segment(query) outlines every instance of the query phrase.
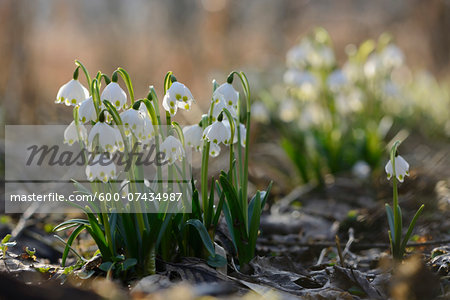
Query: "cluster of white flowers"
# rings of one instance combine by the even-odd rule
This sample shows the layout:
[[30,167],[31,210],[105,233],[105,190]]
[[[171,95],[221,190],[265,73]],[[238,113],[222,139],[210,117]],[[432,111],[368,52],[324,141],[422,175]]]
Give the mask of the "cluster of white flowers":
[[[113,81],[106,85],[100,96],[100,103],[94,103],[94,98],[84,86],[77,79],[78,74],[70,81],[62,86],[58,92],[56,103],[64,103],[68,105],[78,106],[78,120],[71,123],[64,132],[64,143],[71,145],[80,140],[85,144],[90,151],[101,151],[98,155],[110,157],[117,151],[124,152],[125,143],[134,140],[142,144],[150,143],[156,135],[153,124],[145,104],[142,101],[138,110],[135,106],[129,107],[127,101],[127,95],[117,82],[117,76],[113,76]],[[242,147],[245,147],[246,128],[242,123],[237,126],[231,126],[230,121],[237,125],[239,94],[230,83],[224,83],[213,92],[209,118],[212,122],[209,126],[200,124],[183,127],[183,131],[185,146],[202,152],[205,141],[209,143],[209,156],[216,157],[221,152],[220,144],[227,145],[237,142],[239,133]],[[173,80],[162,101],[162,106],[172,118],[176,114],[178,109],[190,110],[195,100],[190,91],[184,84]],[[116,168],[112,160],[100,163],[97,156],[86,169],[86,174],[89,180],[100,180],[105,182],[117,176]],[[183,159],[185,155],[185,150],[180,138],[169,135],[163,139],[159,149],[165,154],[165,162],[172,164]],[[123,132],[111,122],[112,118],[103,103],[104,99],[108,101],[120,112],[120,118],[123,124]],[[89,133],[84,124],[94,124]],[[233,134],[233,141],[231,141],[231,128],[239,128]],[[233,120],[228,120],[224,108],[229,112]]]
[[[224,109],[227,109],[233,119],[232,122],[236,123],[238,106],[239,94],[230,83],[226,82],[218,87],[214,92],[212,96],[211,107],[212,105],[211,116],[212,124],[204,128],[199,124],[187,126],[183,128],[183,133],[185,141],[185,145],[198,151],[202,151],[205,140],[210,143],[209,152],[210,156],[215,157],[220,154],[220,144],[229,145],[231,137],[231,129],[230,122],[223,113]],[[163,102],[164,109],[172,116],[176,113],[177,107],[184,109],[189,110],[194,100],[191,93],[187,87],[183,83],[174,82],[165,95]],[[240,123],[239,127],[241,139],[241,145],[245,147],[245,141],[246,129],[244,125]],[[169,147],[165,151],[172,153],[178,153],[171,159],[179,158],[179,151],[168,151]],[[233,132],[233,143],[238,142],[237,132]],[[176,142],[171,139],[169,144],[175,146],[170,149],[179,149],[174,143]],[[222,114],[222,118],[218,117]]]

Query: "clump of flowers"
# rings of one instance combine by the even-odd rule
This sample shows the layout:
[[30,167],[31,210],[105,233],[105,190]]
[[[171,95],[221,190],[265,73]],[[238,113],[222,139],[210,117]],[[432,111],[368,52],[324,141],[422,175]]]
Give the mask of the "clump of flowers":
[[[249,203],[247,196],[250,117],[250,93],[247,79],[242,72],[232,72],[221,86],[213,82],[214,89],[209,110],[197,124],[183,127],[172,120],[179,109],[189,111],[195,102],[192,92],[170,72],[165,76],[162,118],[157,94],[152,85],[146,98],[135,99],[130,75],[120,67],[109,77],[99,71],[95,78],[91,79],[88,70],[78,61],[72,80],[58,91],[57,100],[74,106],[73,113],[74,119],[64,133],[64,142],[72,146],[76,142],[92,156],[85,168],[86,177],[91,182],[90,188],[76,182],[77,191],[95,196],[98,202],[80,208],[86,213],[87,220],[74,219],[62,223],[54,229],[58,231],[74,228],[67,241],[62,261],[64,266],[74,239],[85,229],[96,243],[103,260],[100,268],[110,275],[119,275],[128,270],[133,270],[140,275],[155,273],[155,255],[167,260],[189,255],[205,257],[211,266],[220,266],[226,264],[226,259],[215,252],[214,236],[219,219],[223,211],[236,249],[240,266],[245,266],[254,256],[256,238],[258,233],[260,215],[269,191],[258,192]],[[229,147],[229,169],[221,174],[219,180],[208,180],[208,160],[219,155],[222,147]],[[189,147],[202,154],[200,189],[190,172],[190,160],[187,156]],[[154,147],[159,160],[147,178],[145,165],[138,163],[139,157],[148,145]],[[239,94],[232,85],[235,76],[239,78],[245,93],[245,105],[241,105]],[[79,69],[85,74],[89,89],[84,88],[78,80]],[[116,162],[116,157],[125,158],[128,163],[124,169]],[[125,195],[128,201],[107,201],[117,195]],[[123,79],[129,95],[119,85],[119,78]],[[107,86],[100,92],[103,80]],[[138,194],[141,202],[134,198]]]
[[[388,134],[398,127],[415,128],[422,131],[428,128],[435,132],[449,131],[448,113],[449,97],[445,97],[445,92],[429,81],[434,88],[425,89],[420,87],[426,82],[411,72],[405,62],[405,56],[389,35],[383,33],[377,41],[371,40],[366,41],[359,46],[351,45],[346,46],[347,60],[341,65],[336,60],[331,38],[323,28],[317,28],[288,51],[286,57],[286,70],[283,77],[286,94],[284,97],[277,94],[264,102],[271,112],[271,120],[280,130],[282,139],[281,144],[288,156],[294,163],[303,182],[312,182],[323,184],[325,174],[334,174],[361,166],[368,167],[372,171],[380,168]],[[425,121],[417,128],[416,115]],[[426,90],[430,95],[424,96]],[[428,101],[434,101],[431,106]],[[438,94],[432,96],[431,92]]]

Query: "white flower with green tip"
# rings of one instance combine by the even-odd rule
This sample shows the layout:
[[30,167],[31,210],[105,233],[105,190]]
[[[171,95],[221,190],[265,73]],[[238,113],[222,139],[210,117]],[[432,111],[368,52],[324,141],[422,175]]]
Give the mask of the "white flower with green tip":
[[125,111],[120,114],[124,128],[124,131],[127,136],[129,136],[133,133],[140,141],[144,141],[153,137],[153,130],[149,131],[147,127],[153,128],[152,123],[149,124],[149,119],[142,111],[131,108]]
[[91,121],[96,121],[97,119],[97,115],[94,103],[93,104],[93,99],[94,98],[90,97],[80,103],[79,112],[78,110],[79,120],[83,123],[85,123]]
[[176,138],[173,136],[168,136],[163,142],[160,147],[160,149],[165,155],[164,162],[168,161],[169,164],[173,164],[176,160],[180,160],[181,161],[185,154],[184,148],[183,147],[181,141]]
[[112,103],[118,110],[121,109],[125,109],[127,104],[127,96],[125,92],[120,86],[117,82],[110,82],[104,89],[100,97],[102,101],[106,100]]
[[[395,172],[396,176],[399,181],[399,182],[403,182],[405,177],[405,176],[409,176],[409,165],[404,158],[399,155],[397,155],[394,160],[395,160]],[[389,160],[385,167],[385,170],[387,174],[387,179],[391,179],[394,173],[393,171],[392,162],[393,161]]]
[[217,120],[217,118],[219,115],[223,110],[225,108],[229,111],[233,118],[237,118],[237,114],[236,110],[233,105],[229,106],[226,103],[225,97],[220,93],[214,93],[213,96],[212,101],[213,109],[212,116],[212,120],[213,122]]
[[232,84],[226,82],[218,87],[214,92],[214,94],[220,94],[222,95],[224,100],[227,107],[228,108],[232,108],[236,110],[237,110],[237,106],[239,98],[239,92],[236,91],[232,85]]
[[86,175],[89,181],[93,181],[97,179],[105,183],[111,179],[115,179],[117,174],[116,173],[116,167],[113,161],[107,158],[105,154],[99,154],[94,157],[92,164],[87,165],[86,170]]
[[89,91],[76,79],[72,79],[61,87],[58,91],[55,103],[64,103],[68,106],[74,106],[80,103],[84,100],[89,97]]
[[191,106],[194,101],[194,99],[189,89],[183,84],[176,81],[177,82],[173,82],[169,89],[167,91],[163,99],[163,106],[166,111],[173,117],[176,113],[178,108],[186,110],[190,110]]
[[183,128],[183,132],[185,141],[185,144],[190,147],[192,147],[196,150],[199,151],[203,143],[202,137],[203,135],[203,131],[202,127],[197,124],[193,125],[187,126]]
[[209,151],[209,155],[212,157],[217,157],[220,153],[221,148],[220,147],[219,145],[212,143],[210,143]]
[[219,143],[227,144],[230,138],[231,133],[229,129],[224,125],[222,121],[217,121],[206,127],[203,133],[203,139],[215,144],[221,144]]
[[103,122],[97,122],[93,127],[88,137],[88,141],[91,150],[94,150],[94,141],[98,135],[98,146],[107,151],[111,153],[118,151],[122,152],[124,149],[124,144],[119,130]]
[[81,124],[79,124],[78,129],[78,131],[74,121],[72,121],[69,126],[65,129],[64,134],[64,143],[69,145],[73,145],[75,142],[79,140],[79,136],[84,142],[87,138],[87,131],[85,127]]

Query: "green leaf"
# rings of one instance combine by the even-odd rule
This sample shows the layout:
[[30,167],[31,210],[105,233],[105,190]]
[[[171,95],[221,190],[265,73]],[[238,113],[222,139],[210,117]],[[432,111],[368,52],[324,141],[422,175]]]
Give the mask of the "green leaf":
[[227,263],[227,259],[220,255],[211,256],[213,255],[209,256],[207,260],[207,264],[212,267],[221,267],[226,265]]
[[213,217],[214,212],[213,207],[214,203],[215,181],[213,177],[211,183],[210,194],[208,200],[208,205],[207,212],[205,212],[204,221],[206,227],[209,228],[211,224],[211,221]]
[[114,263],[109,261],[107,262],[102,263],[99,267],[99,269],[105,272],[107,272],[111,270],[112,269],[114,269]]
[[401,249],[405,250],[408,240],[409,242],[410,237],[415,226],[415,224],[418,218],[422,212],[424,208],[424,205],[422,204],[414,216],[408,228],[408,230],[403,240],[401,247]]
[[11,234],[7,234],[1,241],[1,244],[6,244],[10,239],[12,237]]
[[210,237],[204,225],[200,220],[196,219],[191,219],[187,221],[186,220],[186,225],[190,225],[194,227],[196,229],[200,236],[206,249],[207,249],[211,256],[215,256],[215,249]]
[[222,174],[219,179],[221,184],[223,193],[224,193],[227,200],[226,202],[227,206],[224,206],[224,214],[226,218],[227,224],[230,229],[230,227],[234,228],[229,232],[232,234],[232,238],[240,258],[248,248],[248,229],[244,218],[242,209],[239,203],[237,192],[234,188],[229,182],[226,176]]
[[[256,246],[256,240],[258,236],[259,227],[260,223],[261,207],[260,193],[259,190],[256,194],[255,203],[254,208],[252,213],[252,217],[249,221],[250,226],[249,229],[249,243],[248,250],[251,255],[247,258],[249,259],[253,258],[254,251]],[[243,262],[246,263],[248,262]]]
[[388,220],[389,227],[391,232],[393,241],[395,241],[395,232],[394,219],[394,215],[392,209],[389,205],[390,204],[385,204],[386,211]]
[[85,229],[85,225],[79,225],[71,234],[68,239],[62,256],[62,261],[61,266],[64,267],[65,267],[65,263],[70,249],[73,242],[80,233]]
[[84,219],[73,219],[66,221],[59,224],[52,230],[55,232],[65,230],[71,227],[74,227],[80,225],[84,225],[89,226],[90,224],[88,220]]
[[129,258],[125,260],[122,264],[122,270],[125,271],[129,269],[137,264],[137,259],[133,258]]

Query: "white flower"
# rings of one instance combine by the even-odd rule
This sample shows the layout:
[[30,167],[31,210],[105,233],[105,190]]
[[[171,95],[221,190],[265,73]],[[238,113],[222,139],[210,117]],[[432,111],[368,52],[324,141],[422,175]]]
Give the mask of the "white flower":
[[261,102],[255,102],[255,103],[251,105],[251,114],[254,120],[255,120],[260,123],[264,124],[268,124],[270,121],[269,111],[268,110],[266,106]]
[[85,127],[81,124],[79,124],[78,130],[78,134],[77,132],[77,128],[74,121],[72,121],[69,126],[65,129],[64,134],[64,143],[69,145],[73,145],[77,140],[78,142],[78,135],[79,133],[81,139],[85,141],[87,137],[87,131]]
[[68,106],[72,105],[74,106],[80,103],[84,100],[89,97],[89,92],[77,79],[72,79],[61,87],[58,92],[55,103],[64,103]]
[[165,110],[169,112],[171,116],[175,115],[177,111],[177,107],[186,110],[190,110],[191,106],[194,101],[194,99],[190,91],[184,84],[177,82],[173,82],[169,89],[167,91],[164,97],[163,102],[163,106]]
[[93,97],[89,97],[80,104],[79,110],[78,115],[79,113],[79,120],[83,123],[85,123],[89,121],[93,121],[97,120],[97,115],[93,101]]
[[[397,155],[394,160],[395,160],[395,172],[397,179],[401,182],[405,181],[404,180],[405,176],[409,176],[409,165],[404,158],[399,155]],[[385,167],[385,170],[387,174],[387,178],[390,179],[393,175],[393,171],[392,164],[391,160],[389,160]]]
[[239,98],[239,94],[230,83],[225,83],[221,85],[214,91],[214,94],[221,94],[223,97],[226,106],[232,108],[237,109],[237,106]]
[[326,68],[330,67],[334,64],[335,60],[333,49],[327,46],[324,45],[320,47],[319,48],[309,52],[308,60],[311,65],[312,66],[316,68]]
[[367,78],[373,78],[377,76],[377,74],[379,74],[382,69],[382,63],[380,57],[376,54],[371,54],[364,65],[364,73]]
[[203,135],[203,131],[202,127],[197,124],[194,125],[183,127],[183,132],[186,146],[193,147],[193,148],[198,151],[201,147],[203,143],[202,137]]
[[124,131],[127,136],[130,136],[132,132],[140,141],[144,141],[153,137],[153,126],[151,123],[149,118],[142,111],[131,108],[131,109],[125,111],[120,114],[120,116],[124,125]]
[[285,83],[289,85],[293,86],[299,89],[303,93],[305,97],[310,98],[308,97],[313,97],[316,93],[318,85],[318,82],[315,76],[311,73],[307,71],[300,71],[292,69],[288,69],[285,73],[283,78]]
[[185,154],[185,152],[181,143],[178,139],[173,136],[168,136],[161,145],[160,147],[161,151],[165,154],[165,157],[164,162],[168,160],[169,164],[173,164],[176,160],[180,160],[181,161]]
[[217,121],[206,127],[203,133],[203,139],[207,140],[215,144],[219,144],[222,143],[227,144],[230,138],[231,133],[229,129],[220,121]]
[[[245,147],[246,141],[246,128],[244,124],[240,123],[239,126],[239,132],[241,140],[241,146],[244,147]],[[231,135],[231,127],[229,121],[225,119],[226,120],[223,120],[224,125],[226,126]],[[233,143],[237,143],[239,139],[238,134],[235,130],[233,138]],[[228,144],[228,142],[224,144]],[[236,124],[235,125],[236,127]]]
[[98,142],[100,147],[108,152],[112,153],[118,150],[122,152],[124,149],[124,144],[119,130],[103,122],[97,122],[93,127],[89,135],[88,140],[91,150],[94,150],[94,146],[93,143],[97,135],[98,137]]
[[117,109],[121,109],[121,108],[125,109],[127,102],[127,96],[125,92],[120,86],[117,82],[110,82],[104,89],[100,97],[102,101],[107,100],[113,104]]
[[225,97],[220,93],[214,93],[213,96],[212,105],[214,105],[212,115],[212,120],[213,122],[217,120],[217,118],[219,115],[223,110],[225,108],[229,111],[233,118],[237,118],[237,114],[236,109],[232,106],[228,106],[226,103]]
[[220,147],[219,145],[212,143],[210,143],[209,154],[212,157],[217,157],[220,153],[221,148]]
[[343,71],[342,71],[338,69],[338,70],[333,71],[328,77],[327,79],[327,83],[331,91],[337,91],[341,89],[346,85],[348,81],[346,76]]
[[110,179],[116,179],[116,168],[114,163],[111,159],[107,158],[105,154],[99,154],[94,157],[92,164],[87,165],[86,170],[86,175],[89,181],[93,181],[96,179],[106,182]]
[[403,64],[404,60],[404,55],[402,51],[396,46],[393,44],[388,44],[390,45],[386,46],[380,54],[380,58],[383,65],[387,70],[399,67]]
[[302,68],[306,66],[308,62],[307,59],[309,55],[310,52],[313,51],[312,46],[310,41],[305,39],[305,40],[300,43],[300,44],[293,47],[287,52],[286,59],[286,63],[288,67],[293,67]]
[[295,120],[301,115],[294,99],[288,98],[281,102],[279,106],[279,117],[285,122],[290,122]]

